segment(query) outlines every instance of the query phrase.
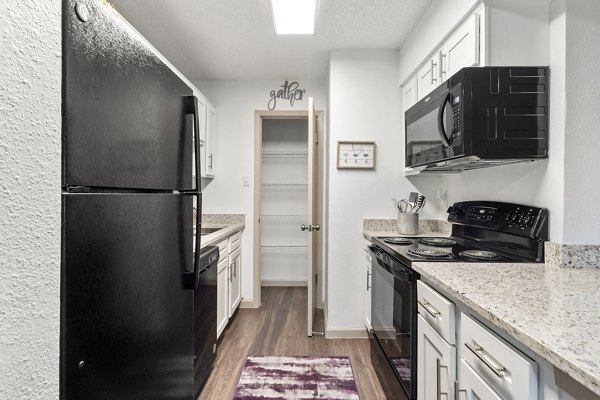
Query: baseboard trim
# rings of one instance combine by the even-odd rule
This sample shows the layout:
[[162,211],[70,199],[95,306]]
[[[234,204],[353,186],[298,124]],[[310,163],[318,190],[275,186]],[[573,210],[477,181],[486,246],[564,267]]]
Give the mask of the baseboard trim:
[[259,305],[254,303],[256,302],[252,299],[242,299],[242,300],[239,305],[239,308],[248,309],[255,308],[253,309],[259,308]]
[[330,329],[326,328],[325,335],[327,339],[339,339],[343,338],[362,339],[368,339],[368,334],[365,327],[350,327],[352,328],[336,329],[337,328]]
[[307,281],[285,280],[261,280],[261,286],[267,286],[265,287],[274,286],[296,287],[306,287],[307,285]]

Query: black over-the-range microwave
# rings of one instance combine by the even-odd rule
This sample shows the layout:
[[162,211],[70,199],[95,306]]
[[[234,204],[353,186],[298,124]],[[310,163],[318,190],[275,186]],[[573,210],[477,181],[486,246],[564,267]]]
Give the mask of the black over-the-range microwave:
[[487,167],[495,165],[537,160],[548,157],[548,133],[549,67],[471,67],[462,69],[444,83],[405,112],[405,166],[428,171],[453,171]]

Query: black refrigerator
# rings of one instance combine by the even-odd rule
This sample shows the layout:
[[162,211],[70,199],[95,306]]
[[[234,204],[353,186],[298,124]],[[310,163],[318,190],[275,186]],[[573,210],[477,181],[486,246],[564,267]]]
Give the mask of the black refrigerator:
[[188,86],[146,46],[140,36],[105,0],[63,0],[62,175],[61,333],[60,360],[60,396],[61,400],[88,399],[192,399],[194,391],[194,329],[193,300],[198,273],[199,241],[194,241],[194,229],[199,233],[201,206],[197,102]]

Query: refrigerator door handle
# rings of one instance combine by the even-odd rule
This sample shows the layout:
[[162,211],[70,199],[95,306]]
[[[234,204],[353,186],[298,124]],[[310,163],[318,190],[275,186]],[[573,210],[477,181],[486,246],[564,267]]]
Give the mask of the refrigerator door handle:
[[198,191],[190,191],[188,192],[180,192],[180,195],[185,196],[196,196],[196,204],[197,210],[195,214],[196,216],[194,221],[196,236],[193,253],[193,262],[191,268],[187,264],[183,271],[183,281],[184,289],[189,290],[195,290],[197,287],[197,283],[199,271],[200,255],[201,209],[201,193]]
[[194,139],[195,167],[194,176],[195,174],[195,191],[200,191],[201,175],[200,151],[201,147],[200,139],[199,118],[198,100],[197,97],[192,95],[193,96],[186,96],[186,114],[192,114],[193,116]]

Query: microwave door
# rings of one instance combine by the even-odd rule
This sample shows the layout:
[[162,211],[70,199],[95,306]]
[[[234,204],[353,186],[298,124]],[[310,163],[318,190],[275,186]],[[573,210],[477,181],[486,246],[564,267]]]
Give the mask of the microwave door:
[[406,118],[406,166],[409,167],[426,164],[441,159],[445,145],[441,138],[439,132],[440,103],[439,99],[431,102],[421,109]]

